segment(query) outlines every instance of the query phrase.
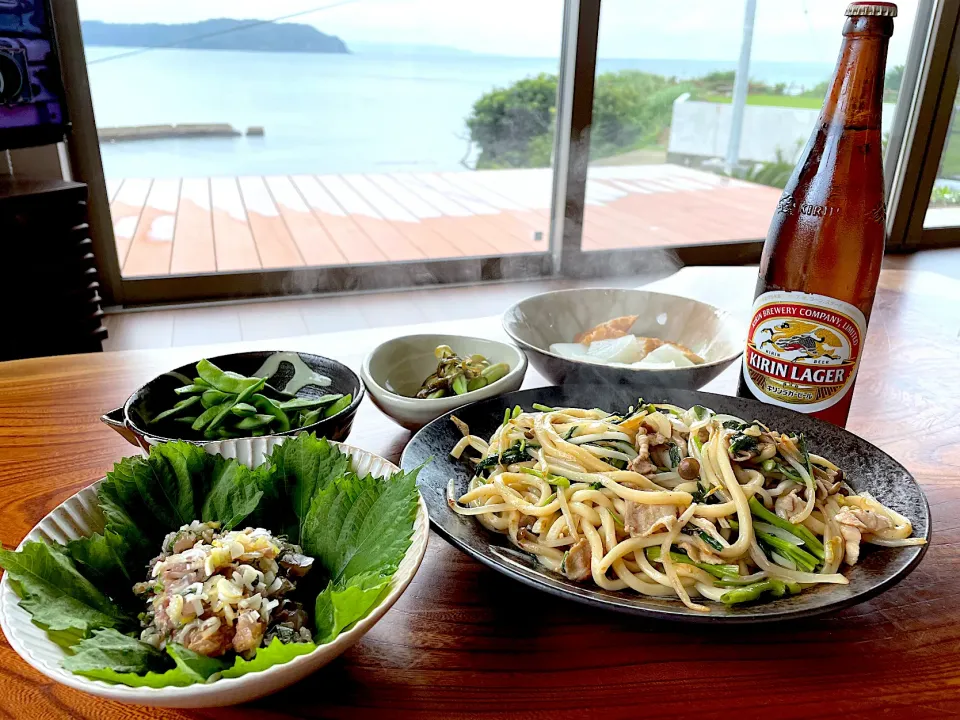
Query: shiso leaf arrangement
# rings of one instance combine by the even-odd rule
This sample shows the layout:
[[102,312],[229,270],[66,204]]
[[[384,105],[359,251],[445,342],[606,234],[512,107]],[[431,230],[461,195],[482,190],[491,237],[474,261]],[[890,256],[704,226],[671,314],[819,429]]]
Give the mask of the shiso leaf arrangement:
[[64,668],[89,678],[138,687],[181,687],[260,671],[315,650],[314,642],[284,643],[276,638],[249,660],[233,654],[210,658],[173,643],[161,651],[139,640],[138,614],[144,604],[132,591],[167,534],[194,520],[219,522],[224,530],[253,525],[281,534],[315,559],[311,581],[297,588],[298,599],[312,614],[315,643],[327,643],[369,613],[388,592],[391,579],[410,545],[417,508],[416,472],[398,472],[386,480],[353,473],[349,457],[324,439],[304,433],[275,447],[265,464],[253,470],[184,441],[153,446],[148,457],[128,457],[117,463],[98,488],[98,503],[106,521],[103,531],[63,545],[32,541],[16,552],[0,548],[0,560],[25,611],[66,653]]

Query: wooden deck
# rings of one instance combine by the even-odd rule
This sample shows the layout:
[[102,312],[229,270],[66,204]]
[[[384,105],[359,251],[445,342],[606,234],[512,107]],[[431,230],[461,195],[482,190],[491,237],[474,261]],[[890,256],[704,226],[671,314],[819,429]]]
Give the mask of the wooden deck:
[[[548,169],[473,171],[469,172],[221,177],[170,179],[115,178],[107,181],[119,259],[124,277],[136,277],[503,255],[548,250],[552,172]],[[779,190],[673,165],[590,167],[583,237],[584,250],[705,244],[765,236],[779,194]]]

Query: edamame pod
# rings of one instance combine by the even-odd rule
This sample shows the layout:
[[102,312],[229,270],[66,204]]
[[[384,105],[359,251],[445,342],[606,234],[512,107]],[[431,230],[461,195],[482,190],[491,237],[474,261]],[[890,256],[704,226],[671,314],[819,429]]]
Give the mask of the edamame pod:
[[332,403],[343,397],[343,394],[329,394],[314,398],[297,398],[279,403],[279,407],[285,411],[301,409],[311,409]]
[[231,408],[231,412],[236,415],[242,417],[249,417],[256,414],[256,408],[248,403],[239,402]]
[[151,425],[172,416],[178,415],[184,411],[200,402],[200,397],[195,395],[188,398],[177,403],[171,408],[159,414],[150,421]]
[[350,406],[352,402],[352,394],[348,394],[328,407],[324,412],[324,417],[328,418],[333,416]]
[[237,423],[235,427],[239,430],[250,430],[263,427],[275,421],[275,416],[271,414],[256,414],[245,418],[244,418]]

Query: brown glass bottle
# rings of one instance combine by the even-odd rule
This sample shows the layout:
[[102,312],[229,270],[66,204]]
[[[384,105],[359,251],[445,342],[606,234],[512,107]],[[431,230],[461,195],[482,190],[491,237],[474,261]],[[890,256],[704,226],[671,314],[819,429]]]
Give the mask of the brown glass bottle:
[[897,6],[891,3],[857,2],[848,5],[839,60],[815,129],[781,197],[765,241],[738,394],[810,414],[843,427],[849,412],[853,385],[879,277],[885,242],[885,209],[882,164],[881,119],[885,61]]

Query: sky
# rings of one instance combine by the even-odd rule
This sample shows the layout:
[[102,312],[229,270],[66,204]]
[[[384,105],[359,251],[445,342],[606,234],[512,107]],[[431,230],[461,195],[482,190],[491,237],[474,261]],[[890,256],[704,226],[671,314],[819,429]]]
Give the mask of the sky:
[[[182,0],[79,0],[81,18],[118,22],[192,22],[210,18],[269,19],[328,6],[289,20],[313,25],[323,32],[338,35],[349,45],[351,41],[451,46],[479,53],[553,58],[559,55],[563,8],[562,0],[336,0]],[[738,57],[743,30],[745,2],[736,0],[603,0],[598,55],[602,58],[657,58],[711,60],[734,60]],[[757,0],[752,59],[761,61],[832,62],[836,59],[847,0]],[[918,0],[902,0],[887,65],[902,64],[906,56]]]

